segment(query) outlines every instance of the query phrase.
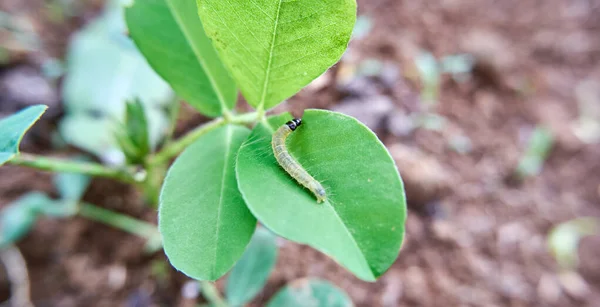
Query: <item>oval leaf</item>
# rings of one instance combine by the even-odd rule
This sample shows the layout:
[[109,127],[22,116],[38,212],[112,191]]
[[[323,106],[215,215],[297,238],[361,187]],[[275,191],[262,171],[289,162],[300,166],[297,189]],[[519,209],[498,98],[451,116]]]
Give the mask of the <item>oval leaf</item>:
[[256,108],[269,109],[296,93],[338,61],[347,47],[356,18],[356,0],[227,0],[197,0],[201,19],[207,34],[212,38],[216,48],[250,105]]
[[272,233],[264,228],[258,228],[253,237],[248,247],[241,258],[236,264],[228,277],[226,291],[227,302],[232,306],[242,306],[254,298],[262,289],[275,265],[277,256],[276,236]]
[[219,59],[210,39],[205,34],[197,12],[195,1],[177,0],[144,0],[135,2],[134,6],[126,10],[126,19],[131,36],[152,67],[172,86],[176,93],[202,113],[209,116],[218,116],[225,110],[232,109],[236,103],[237,93],[235,84]]
[[159,229],[163,237],[164,250],[173,266],[192,278],[202,280],[216,280],[227,272],[241,256],[255,229],[256,221],[245,205],[237,187],[234,165],[238,149],[249,133],[248,129],[242,127],[229,125],[217,129],[203,136],[185,150],[172,165],[166,177],[161,193],[159,213]]
[[48,107],[44,105],[35,105],[20,111],[19,112],[8,117],[0,120],[0,165],[2,165],[13,158],[17,154],[19,153],[19,145],[24,135],[29,129],[41,116]]
[[267,307],[349,307],[354,305],[348,295],[338,288],[326,281],[318,280],[299,279],[290,283],[276,294],[269,302]]
[[294,241],[308,244],[332,257],[360,278],[371,282],[386,271],[397,257],[403,238],[406,209],[403,185],[393,160],[383,145],[369,129],[355,119],[339,113],[319,110],[308,110],[304,112],[303,123],[288,139],[288,149],[307,171],[323,184],[327,192],[327,201],[323,204],[318,204],[314,195],[293,180],[278,164],[271,149],[271,133],[289,119],[289,115],[271,118],[269,126],[258,124],[240,151],[237,162],[237,176],[240,189],[249,208],[260,221],[277,234]]

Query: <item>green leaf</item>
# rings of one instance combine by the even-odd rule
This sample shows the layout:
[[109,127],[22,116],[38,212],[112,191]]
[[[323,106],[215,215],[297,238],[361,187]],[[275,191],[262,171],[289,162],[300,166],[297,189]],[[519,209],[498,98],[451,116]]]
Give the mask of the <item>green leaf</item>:
[[527,150],[521,159],[517,168],[516,173],[522,178],[538,175],[542,170],[544,162],[553,146],[554,139],[552,133],[546,128],[538,126],[534,129],[530,138]]
[[206,32],[213,42],[223,61],[229,69],[249,104],[258,109],[268,109],[278,104],[296,93],[338,61],[346,49],[356,20],[356,0],[227,0],[197,0],[200,16]]
[[[65,200],[75,201],[78,202],[83,196],[89,185],[91,181],[90,177],[84,174],[78,173],[59,173],[54,176],[54,183],[58,191],[61,198]],[[81,161],[83,159],[77,159]]]
[[121,149],[130,163],[142,163],[144,158],[151,152],[147,119],[144,105],[137,99],[131,102],[127,102],[123,128],[116,132],[116,139]]
[[229,275],[227,280],[226,293],[227,302],[232,306],[243,306],[254,298],[262,289],[275,265],[277,257],[277,253],[276,236],[272,233],[264,228],[258,228],[253,237],[249,245],[239,261],[236,264]]
[[131,36],[152,67],[172,86],[176,93],[201,112],[209,116],[218,116],[225,110],[230,110],[235,106],[237,95],[236,86],[221,62],[210,40],[205,34],[197,12],[197,6],[193,0],[144,0],[135,2],[134,6],[126,10],[126,18]]
[[101,157],[119,150],[115,134],[124,122],[127,101],[138,99],[144,104],[152,148],[156,147],[169,129],[169,119],[164,109],[172,100],[172,92],[168,84],[154,72],[129,38],[125,35],[126,31],[123,18],[123,7],[111,0],[100,18],[96,19],[75,35],[69,46],[67,58],[67,74],[63,83],[62,91],[66,111],[66,115],[60,124],[60,132],[67,142]]
[[138,98],[132,102],[128,102],[126,105],[125,126],[129,137],[132,142],[139,150],[141,155],[149,153],[150,149],[147,119],[144,106]]
[[19,145],[24,135],[29,129],[41,116],[48,107],[44,105],[36,105],[27,108],[6,118],[0,120],[0,165],[2,165],[13,158],[15,155],[19,153]]
[[238,190],[235,175],[235,158],[239,148],[249,133],[248,129],[238,126],[228,125],[212,131],[201,137],[181,154],[170,168],[161,191],[159,214],[159,229],[163,237],[164,250],[173,266],[192,278],[200,280],[216,280],[227,272],[242,255],[256,227],[256,220],[245,206],[241,195]]
[[271,149],[271,133],[290,119],[289,114],[269,119],[270,126],[261,123],[255,127],[251,135],[239,152],[237,163],[238,184],[247,205],[258,220],[277,234],[296,242],[305,243],[330,256],[363,280],[373,281],[389,268],[397,256],[403,239],[406,209],[403,185],[393,160],[383,145],[369,129],[352,117],[333,112],[318,110],[305,110],[302,126],[289,136],[287,144],[290,152],[310,174],[323,184],[327,193],[327,201],[323,204],[318,204],[314,195],[293,180],[278,164]]
[[40,212],[41,207],[54,205],[54,202],[45,194],[38,192],[33,192],[23,196],[0,212],[0,248],[17,241],[26,235],[30,230],[34,224]]
[[326,281],[320,280],[314,280],[300,279],[292,282],[278,292],[269,302],[267,307],[349,307],[354,305],[348,295],[338,288]]
[[579,243],[583,237],[591,235],[597,234],[600,229],[600,220],[593,217],[581,217],[559,224],[552,229],[548,236],[548,245],[551,252],[561,267],[568,270],[572,270],[576,269],[579,263],[578,251]]

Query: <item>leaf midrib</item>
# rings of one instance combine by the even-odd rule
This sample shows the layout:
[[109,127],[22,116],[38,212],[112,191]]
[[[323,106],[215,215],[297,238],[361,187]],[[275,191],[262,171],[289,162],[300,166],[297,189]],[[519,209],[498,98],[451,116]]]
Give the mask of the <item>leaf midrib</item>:
[[219,245],[219,240],[221,219],[222,207],[225,189],[225,180],[229,164],[229,158],[231,149],[232,135],[233,135],[231,126],[227,126],[227,135],[225,140],[226,144],[221,184],[217,214],[217,220],[215,237],[216,239],[215,241],[216,243],[213,261],[214,265],[212,275],[215,276],[217,267],[216,262],[217,264]]
[[203,69],[211,85],[217,96],[219,103],[221,107],[221,111],[224,112],[228,109],[224,96],[220,88],[216,83],[212,75],[212,71],[209,69],[196,45],[192,35],[188,31],[173,5],[170,0],[165,0],[171,14],[172,15],[187,41],[190,42],[190,46],[192,50],[196,56],[196,58]]
[[279,20],[281,7],[284,0],[279,0],[279,1],[274,23],[273,32],[267,65],[266,70],[265,79],[263,85],[263,89],[260,102],[257,110],[264,110],[264,106],[270,77],[272,61],[273,57],[273,53],[275,46],[275,41],[276,39]]

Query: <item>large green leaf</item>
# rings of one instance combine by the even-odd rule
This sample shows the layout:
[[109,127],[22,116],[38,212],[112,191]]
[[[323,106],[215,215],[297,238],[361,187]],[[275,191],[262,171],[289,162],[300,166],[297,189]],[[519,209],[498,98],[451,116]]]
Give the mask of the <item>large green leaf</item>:
[[275,265],[277,257],[276,235],[262,227],[257,229],[248,247],[227,278],[226,297],[230,306],[243,306],[255,297],[262,289]]
[[19,151],[19,145],[26,131],[37,121],[47,108],[45,105],[35,105],[27,108],[15,114],[1,120],[0,121],[0,165],[2,165],[14,157]]
[[255,127],[250,137],[241,148],[237,162],[237,175],[239,187],[250,210],[262,223],[277,234],[294,241],[308,244],[332,257],[360,278],[371,282],[385,272],[397,257],[403,239],[406,209],[403,185],[393,160],[383,145],[369,129],[355,119],[339,113],[319,110],[305,110],[303,123],[287,140],[288,149],[307,171],[323,184],[327,192],[327,201],[323,204],[318,204],[315,197],[291,178],[278,164],[271,149],[271,133],[291,118],[288,114],[269,119],[269,126],[261,123]]
[[250,105],[257,108],[271,108],[297,92],[337,62],[347,47],[356,18],[356,0],[197,0],[200,16],[207,34],[212,38],[216,48]]
[[256,221],[245,205],[237,186],[234,164],[238,149],[249,133],[247,128],[229,125],[217,129],[203,136],[185,150],[172,165],[167,175],[161,192],[159,214],[159,229],[163,237],[165,251],[172,265],[190,277],[201,280],[216,280],[228,271],[241,256],[255,229]]
[[65,108],[67,113],[60,125],[61,134],[67,142],[102,157],[119,149],[115,135],[120,128],[124,118],[127,101],[138,99],[144,104],[147,118],[151,145],[156,146],[168,130],[169,120],[164,108],[172,101],[172,92],[168,84],[154,72],[132,42],[125,34],[126,30],[123,19],[123,8],[116,1],[110,1],[101,16],[75,35],[69,46],[67,58],[67,74],[62,86]]
[[350,307],[354,305],[348,295],[327,281],[301,279],[292,282],[278,292],[269,302],[267,307]]
[[194,0],[144,0],[135,2],[134,6],[126,10],[126,18],[131,36],[152,67],[166,80],[181,97],[201,112],[209,116],[218,116],[225,110],[232,109],[236,103],[237,93],[235,84],[219,59],[211,42],[204,32],[203,28],[197,13],[197,8]]

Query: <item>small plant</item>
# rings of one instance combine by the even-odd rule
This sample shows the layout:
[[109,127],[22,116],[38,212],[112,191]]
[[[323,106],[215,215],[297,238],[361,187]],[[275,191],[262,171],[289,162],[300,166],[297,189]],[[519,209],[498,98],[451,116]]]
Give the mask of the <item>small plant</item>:
[[[255,233],[245,252],[227,277],[227,281],[225,289],[225,299],[221,298],[213,287],[202,285],[201,289],[204,296],[209,302],[211,306],[223,306],[238,307],[246,305],[258,295],[266,283],[269,275],[275,266],[277,255],[276,235],[263,228],[258,228]],[[270,298],[266,306],[275,307],[305,306],[309,301],[311,306],[322,307],[348,307],[353,305],[348,295],[341,290],[326,281],[315,279],[300,279],[291,282]]]
[[[406,209],[403,185],[393,159],[374,133],[355,119],[339,113],[322,110],[304,110],[301,126],[284,141],[290,154],[326,191],[326,200],[319,204],[313,194],[293,179],[276,160],[272,147],[272,133],[293,118],[289,113],[267,116],[267,112],[299,91],[337,62],[346,49],[356,18],[356,0],[315,0],[293,1],[271,0],[198,0],[197,5],[193,1],[171,0],[137,1],[124,12],[130,36],[150,65],[173,89],[176,94],[201,113],[214,119],[194,129],[179,139],[171,139],[172,124],[163,125],[156,138],[152,138],[152,101],[162,101],[157,109],[178,110],[157,86],[118,92],[121,101],[136,101],[116,109],[114,116],[102,115],[103,125],[124,118],[114,131],[105,135],[104,148],[89,142],[90,136],[76,135],[69,122],[61,124],[63,134],[72,135],[66,140],[92,152],[107,162],[116,148],[122,155],[121,163],[103,164],[52,159],[17,152],[22,133],[43,113],[44,107],[33,107],[5,120],[9,128],[0,129],[0,156],[4,162],[52,171],[80,173],[111,178],[132,184],[141,189],[151,205],[160,189],[159,210],[159,226],[165,252],[173,266],[192,278],[203,281],[213,281],[223,276],[241,259],[259,222],[274,233],[289,240],[309,245],[328,255],[361,279],[373,282],[386,271],[396,259],[403,241]],[[67,113],[78,117],[79,123],[89,124],[98,110],[79,109],[73,103]],[[240,113],[235,110],[238,88],[255,112]],[[293,285],[274,297],[275,307],[296,289]],[[316,296],[326,285],[310,282],[299,288],[312,289]],[[70,93],[73,102],[86,91],[80,89]],[[95,126],[90,135],[104,131]],[[100,38],[108,34],[98,26]]]
[[414,61],[423,87],[421,94],[422,101],[432,105],[437,104],[439,96],[439,91],[442,74],[449,74],[455,81],[461,81],[465,79],[471,71],[474,65],[474,60],[473,56],[466,54],[449,55],[444,57],[438,61],[430,52],[421,52]]
[[550,131],[544,127],[538,126],[533,130],[529,139],[528,146],[517,167],[516,174],[520,179],[538,175],[541,171],[544,163],[553,145],[554,139]]
[[570,220],[557,225],[553,228],[548,236],[548,247],[558,263],[563,270],[572,270],[576,269],[579,263],[578,251],[579,243],[583,237],[598,234],[600,229],[600,220],[592,217],[582,217]]

